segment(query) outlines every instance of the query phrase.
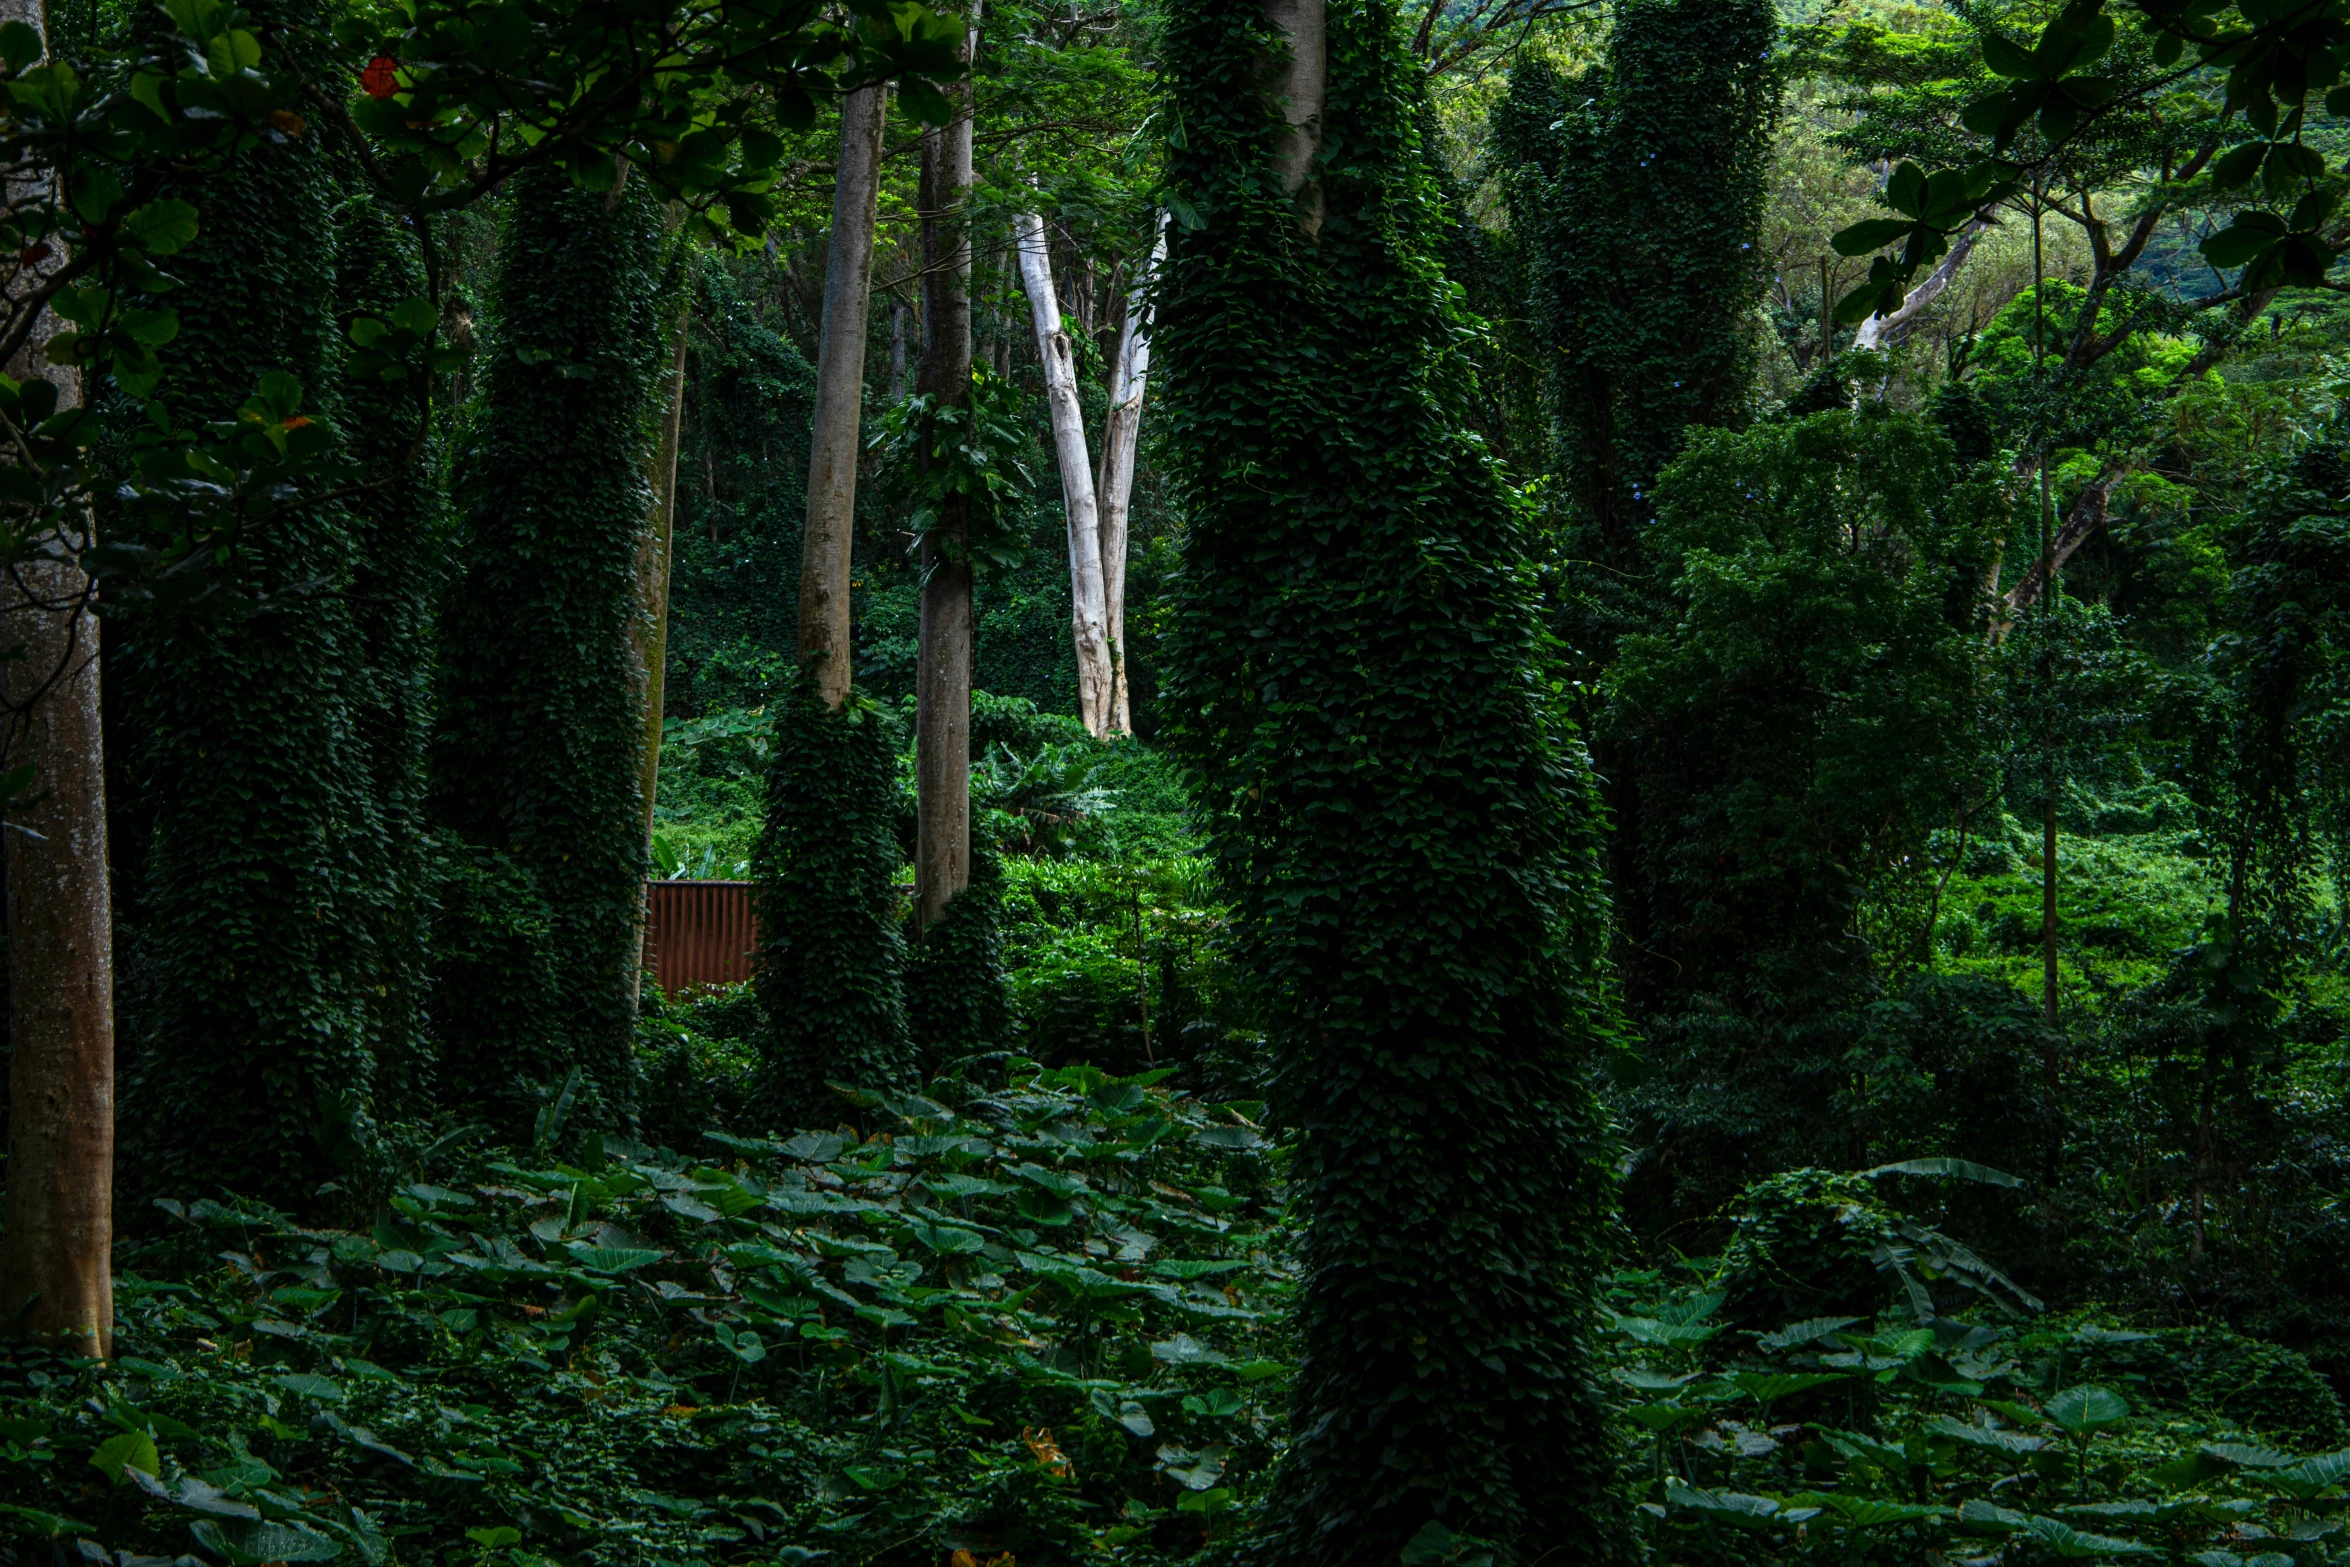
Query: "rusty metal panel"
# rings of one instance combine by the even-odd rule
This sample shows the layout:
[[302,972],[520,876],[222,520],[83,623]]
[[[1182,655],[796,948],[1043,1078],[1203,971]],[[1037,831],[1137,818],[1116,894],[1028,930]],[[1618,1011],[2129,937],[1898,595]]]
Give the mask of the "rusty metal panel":
[[747,882],[659,880],[649,882],[645,958],[665,994],[696,987],[740,982],[750,978],[759,936]]

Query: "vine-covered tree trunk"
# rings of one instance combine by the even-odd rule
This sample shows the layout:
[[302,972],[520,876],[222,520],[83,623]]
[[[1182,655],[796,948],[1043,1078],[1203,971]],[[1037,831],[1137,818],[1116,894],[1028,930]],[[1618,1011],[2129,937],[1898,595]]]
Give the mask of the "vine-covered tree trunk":
[[[1255,5],[1183,0],[1170,12],[1167,70],[1185,136],[1170,152],[1170,186],[1204,223],[1173,235],[1157,324],[1175,484],[1190,527],[1173,599],[1166,705],[1173,744],[1202,777],[1217,864],[1264,998],[1279,1112],[1301,1140],[1292,1173],[1306,1227],[1294,1437],[1259,1551],[1265,1561],[1343,1566],[1456,1556],[1456,1535],[1494,1542],[1505,1560],[1586,1563],[1626,1559],[1608,1439],[1585,1344],[1610,1213],[1605,1121],[1584,1083],[1606,924],[1589,771],[1555,705],[1525,512],[1463,425],[1466,390],[1449,347],[1462,327],[1430,254],[1441,217],[1417,133],[1422,87],[1386,4],[1339,3],[1327,15],[1327,90],[1317,115],[1300,115],[1302,90],[1275,94],[1317,35],[1300,19],[1295,51]],[[1321,130],[1319,153],[1294,157],[1300,127]]]
[[855,488],[860,455],[859,427],[863,395],[871,269],[888,89],[878,84],[852,92],[844,99],[821,329],[800,584],[799,658],[812,673],[827,708],[839,706],[854,677],[850,605]]
[[[384,952],[389,841],[368,739],[370,638],[356,591],[362,556],[351,509],[327,503],[274,514],[213,573],[218,595],[207,611],[138,609],[110,628],[108,701],[124,698],[109,727],[129,740],[131,797],[109,805],[147,835],[141,881],[123,900],[122,1030],[136,1045],[125,1091],[143,1188],[181,1192],[227,1187],[293,1206],[344,1165],[370,1114],[387,993],[406,981]],[[160,396],[189,420],[231,417],[266,373],[290,374],[305,389],[300,414],[340,429],[335,207],[345,171],[317,136],[254,143],[184,193],[202,213],[197,240],[174,260],[179,323]],[[317,14],[302,3],[260,7],[269,37],[297,42],[324,33]]]
[[[1657,614],[1645,541],[1656,478],[1692,428],[1734,424],[1743,418],[1752,371],[1752,313],[1765,282],[1757,245],[1779,76],[1771,54],[1776,14],[1766,0],[1629,0],[1619,9],[1604,63],[1572,79],[1532,54],[1520,56],[1493,122],[1514,229],[1528,248],[1534,335],[1548,356],[1555,451],[1567,502],[1565,640],[1580,656],[1577,676],[1593,684],[1623,638]],[[1649,802],[1639,745],[1601,722],[1593,734],[1613,825],[1608,849],[1616,895],[1619,972],[1636,1003],[1671,982],[1672,967],[1651,957],[1659,861],[1674,851],[1671,835],[1647,825],[1671,817],[1671,802]]]
[[[937,923],[971,879],[970,712],[975,631],[972,566],[966,548],[969,518],[958,499],[942,506],[923,545],[916,716],[917,835],[915,862],[915,924],[918,933]],[[924,130],[922,147],[921,194],[925,338],[917,388],[943,409],[968,409],[972,371],[970,283],[972,252],[964,214],[974,179],[970,88],[967,82],[954,90],[955,111],[946,126]],[[961,56],[967,62],[976,52],[980,9],[972,0]]]
[[[480,414],[456,467],[455,496],[463,514],[462,567],[445,617],[443,713],[434,774],[439,818],[478,849],[510,862],[546,906],[545,944],[561,1006],[550,1052],[533,1060],[463,1050],[442,1065],[453,1091],[491,1104],[522,1127],[538,1095],[576,1066],[589,1080],[593,1113],[618,1117],[629,1103],[638,925],[645,861],[643,670],[639,662],[637,569],[653,499],[654,393],[670,364],[658,275],[661,248],[659,204],[641,179],[601,192],[579,189],[561,172],[526,170],[509,186],[494,278],[493,347],[481,372]],[[500,979],[505,993],[448,998],[470,1012],[538,1005],[542,988],[528,963]]]
[[[445,576],[445,502],[429,437],[426,388],[418,381],[344,376],[338,394],[350,454],[372,489],[348,503],[355,558],[348,600],[364,652],[352,702],[353,721],[382,828],[375,840],[351,845],[363,856],[361,876],[372,887],[379,979],[373,1002],[379,1096],[406,1106],[426,1101],[433,1077],[426,1017],[430,891],[426,883],[427,803],[433,626]],[[386,317],[401,303],[427,296],[428,282],[415,230],[373,196],[346,201],[336,213],[337,318]]]
[[1072,628],[1080,715],[1089,733],[1098,738],[1110,732],[1115,708],[1114,675],[1109,643],[1102,535],[1093,471],[1088,455],[1071,338],[1063,326],[1044,228],[1037,213],[1020,213],[1013,218],[1020,274],[1029,305],[1046,391],[1048,415],[1063,494],[1072,606]]

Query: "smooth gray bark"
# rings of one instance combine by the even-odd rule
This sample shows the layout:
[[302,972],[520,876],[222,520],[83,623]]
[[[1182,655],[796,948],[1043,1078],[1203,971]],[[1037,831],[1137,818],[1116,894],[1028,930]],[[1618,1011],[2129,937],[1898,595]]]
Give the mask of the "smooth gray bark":
[[846,696],[853,676],[850,601],[854,509],[872,257],[888,89],[878,85],[851,92],[844,101],[818,360],[800,590],[798,644],[800,661],[811,668],[826,707],[837,707]]

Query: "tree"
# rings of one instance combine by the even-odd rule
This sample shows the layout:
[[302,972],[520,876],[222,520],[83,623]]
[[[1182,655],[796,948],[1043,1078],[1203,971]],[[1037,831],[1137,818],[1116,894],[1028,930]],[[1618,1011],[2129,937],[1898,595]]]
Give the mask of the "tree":
[[1125,300],[1110,367],[1099,480],[1096,487],[1105,600],[1105,626],[1112,669],[1112,689],[1109,731],[1121,735],[1133,733],[1125,641],[1125,610],[1132,488],[1150,358],[1150,337],[1146,321],[1149,284],[1165,254],[1166,213],[1161,210],[1149,263],[1138,275]]
[[[511,181],[493,286],[496,344],[482,373],[482,414],[457,462],[454,491],[464,519],[457,578],[443,623],[443,692],[434,786],[438,819],[467,842],[510,861],[544,900],[551,920],[547,941],[562,1007],[551,1059],[455,1059],[444,1063],[450,1091],[498,1105],[511,1126],[572,1067],[583,1072],[597,1116],[619,1118],[629,1105],[637,931],[644,870],[644,672],[637,663],[638,563],[654,501],[655,394],[668,369],[658,200],[646,181],[621,174],[607,191],[582,190],[560,171],[531,168]],[[527,992],[501,1001],[469,996],[468,1008],[528,1004]]]
[[1115,675],[1110,646],[1102,532],[1094,471],[1088,455],[1072,341],[1063,324],[1043,222],[1032,211],[1014,217],[1014,238],[1045,385],[1048,421],[1060,473],[1071,585],[1073,644],[1076,658],[1079,714],[1089,733],[1097,737],[1112,733],[1116,709]]
[[[128,739],[124,792],[109,795],[109,833],[128,884],[118,890],[137,956],[122,975],[123,1033],[138,1041],[123,1099],[140,1124],[141,1180],[181,1188],[225,1185],[295,1205],[338,1171],[369,1124],[385,992],[412,979],[386,971],[387,882],[372,873],[389,848],[367,734],[373,701],[352,583],[363,562],[350,509],[329,492],[263,516],[240,500],[210,544],[223,557],[201,602],[156,597],[124,603],[106,674],[110,731]],[[176,265],[178,329],[159,388],[189,429],[243,407],[245,426],[296,432],[326,461],[350,459],[339,393],[335,205],[349,172],[318,138],[281,134],[244,143],[217,165],[175,175],[174,190],[207,217]],[[106,520],[124,541],[186,550],[189,518],[169,504],[171,457],[144,454],[135,474],[166,482],[150,504],[114,502]],[[281,27],[278,68],[319,71],[320,14],[292,2],[267,13]]]
[[855,675],[849,613],[855,492],[861,447],[860,433],[873,248],[888,98],[886,87],[872,86],[850,93],[843,101],[820,343],[800,586],[799,658],[815,681],[827,709],[839,706]]
[[[1773,10],[1755,0],[1638,0],[1619,11],[1603,65],[1581,78],[1563,79],[1539,57],[1519,60],[1495,126],[1513,222],[1529,252],[1534,337],[1546,349],[1556,460],[1566,498],[1560,626],[1590,688],[1624,636],[1649,623],[1657,608],[1644,597],[1655,571],[1644,541],[1657,477],[1691,429],[1741,423],[1752,373],[1749,319],[1764,282],[1758,255],[1765,159],[1777,104]],[[1593,735],[1613,826],[1609,848],[1625,988],[1636,1004],[1670,977],[1650,960],[1653,894],[1645,879],[1648,833],[1640,755],[1601,730]]]
[[1187,3],[1169,13],[1166,74],[1183,137],[1169,152],[1173,231],[1157,321],[1175,484],[1190,525],[1170,612],[1169,738],[1197,775],[1216,862],[1261,996],[1280,1114],[1301,1138],[1291,1175],[1305,1230],[1294,1440],[1259,1550],[1273,1562],[1356,1563],[1451,1550],[1456,1537],[1484,1538],[1512,1557],[1609,1561],[1625,1552],[1584,1339],[1609,1202],[1603,1122],[1580,1073],[1604,1008],[1593,969],[1607,924],[1596,873],[1597,817],[1580,751],[1550,697],[1549,652],[1530,585],[1528,518],[1464,427],[1458,315],[1430,252],[1439,217],[1418,132],[1419,78],[1388,7]]
[[[923,528],[916,731],[915,927],[918,933],[937,923],[968,883],[971,871],[970,726],[974,624],[970,497],[946,491]],[[943,126],[926,129],[922,143],[921,185],[924,340],[918,388],[933,423],[969,422],[972,408],[971,276],[972,250],[966,210],[974,180],[970,86],[965,83],[954,94],[955,111]],[[960,58],[967,63],[976,57],[980,0],[971,0]],[[921,461],[932,465],[950,461],[948,444],[934,431],[926,436]]]
[[[90,542],[88,523],[61,536],[56,550],[18,565],[0,585],[0,698],[7,712],[6,758],[24,770],[0,830],[8,972],[9,1130],[5,1224],[0,1229],[0,1326],[58,1338],[73,1353],[109,1358],[114,1323],[111,1270],[115,1062],[112,913],[108,869],[99,668],[100,636],[88,577],[76,557]],[[80,403],[80,376],[70,368],[48,366],[44,352],[59,323],[44,316],[9,369],[19,381],[46,380],[65,408]],[[40,0],[13,0],[0,8],[0,22],[48,31]]]

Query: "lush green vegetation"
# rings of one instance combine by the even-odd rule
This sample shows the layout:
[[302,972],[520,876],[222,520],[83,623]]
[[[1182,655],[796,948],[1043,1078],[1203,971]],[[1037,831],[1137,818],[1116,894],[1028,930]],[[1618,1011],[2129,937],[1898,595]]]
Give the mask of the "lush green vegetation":
[[[2061,1560],[2304,1567],[2350,1558],[2350,310],[2348,0],[1773,6],[1754,0],[1103,0],[1070,8],[769,0],[60,0],[0,17],[0,798],[10,1082],[0,1305],[0,1566],[800,1567],[1305,1567],[2032,1567]],[[660,990],[643,946],[645,877],[747,884],[754,979]],[[848,595],[849,679],[814,628],[832,586]]]

